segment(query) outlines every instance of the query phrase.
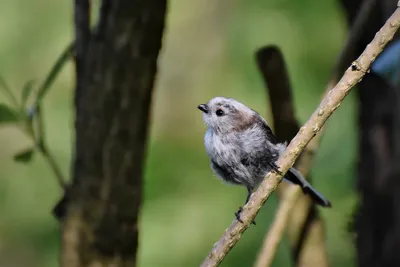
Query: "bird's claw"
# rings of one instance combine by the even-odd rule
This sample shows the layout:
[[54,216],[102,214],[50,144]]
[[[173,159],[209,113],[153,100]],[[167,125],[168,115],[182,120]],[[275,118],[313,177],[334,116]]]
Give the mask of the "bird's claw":
[[282,175],[284,174],[280,171],[278,166],[274,163],[273,165],[272,163],[272,168],[277,174]]
[[[235,216],[237,220],[241,223],[243,223],[242,219],[240,218],[240,214],[243,209],[242,207],[239,207],[238,211],[235,212]],[[252,224],[256,225],[256,222],[254,221],[252,221]]]
[[242,207],[239,207],[238,211],[235,212],[236,219],[240,222],[243,223],[243,222],[240,217],[240,214],[242,210]]

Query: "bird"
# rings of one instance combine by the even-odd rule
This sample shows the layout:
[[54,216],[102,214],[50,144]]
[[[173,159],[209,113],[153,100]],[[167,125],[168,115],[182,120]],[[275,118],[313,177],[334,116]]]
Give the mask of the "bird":
[[[211,99],[205,104],[201,104],[196,107],[202,112],[203,119],[207,129],[204,136],[204,146],[210,160],[211,167],[215,175],[230,184],[245,186],[247,189],[247,195],[244,205],[248,202],[251,195],[262,181],[268,172],[273,171],[281,174],[276,162],[279,157],[286,149],[286,143],[279,143],[266,121],[259,113],[233,98],[228,98],[219,96]],[[292,167],[284,175],[284,180],[301,187],[304,193],[308,195],[317,204],[323,207],[331,207],[331,203],[320,193],[311,186],[311,185],[298,170]],[[239,207],[239,210],[235,214],[237,220],[243,223],[240,216],[243,207]]]

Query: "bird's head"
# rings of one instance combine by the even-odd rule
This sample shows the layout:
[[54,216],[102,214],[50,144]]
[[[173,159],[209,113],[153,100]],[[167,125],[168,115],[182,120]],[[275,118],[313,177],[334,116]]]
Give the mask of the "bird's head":
[[206,125],[210,128],[217,133],[225,134],[234,131],[242,131],[246,129],[251,126],[255,122],[256,118],[256,112],[236,100],[231,98],[219,97],[215,97],[210,100],[207,104],[200,104],[197,108],[203,112],[203,119]]

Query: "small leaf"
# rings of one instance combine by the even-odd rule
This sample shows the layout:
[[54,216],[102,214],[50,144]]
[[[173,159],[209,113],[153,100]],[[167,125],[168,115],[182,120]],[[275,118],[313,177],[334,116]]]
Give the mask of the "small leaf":
[[34,82],[33,80],[29,80],[29,81],[25,83],[24,87],[22,88],[21,103],[22,108],[24,109],[28,99],[31,93],[33,88]]
[[31,161],[33,157],[34,153],[34,149],[32,148],[28,148],[18,153],[14,156],[14,160],[17,162],[23,163],[27,163]]
[[36,103],[41,102],[41,101],[49,89],[62,68],[68,60],[72,57],[74,49],[74,42],[72,42],[63,52],[57,60],[50,71],[42,85],[40,87],[38,91],[36,102]]
[[9,99],[17,108],[18,104],[18,103],[15,97],[12,92],[12,91],[6,82],[3,78],[4,77],[0,76],[0,88],[3,89],[3,90]]
[[5,90],[10,91],[10,88],[2,76],[0,76],[0,86]]
[[18,112],[15,111],[9,107],[5,105],[0,103],[0,124],[2,124],[18,122],[19,120]]

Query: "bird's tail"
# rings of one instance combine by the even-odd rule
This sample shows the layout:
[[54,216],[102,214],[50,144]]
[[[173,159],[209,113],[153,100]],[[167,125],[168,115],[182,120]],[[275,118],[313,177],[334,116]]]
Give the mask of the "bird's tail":
[[302,189],[304,193],[309,195],[313,200],[315,203],[320,205],[324,207],[331,207],[331,203],[321,194],[311,186],[311,184],[307,182],[303,175],[297,170],[293,168],[290,168],[288,172],[286,173],[285,178],[286,179],[295,184],[301,186]]

